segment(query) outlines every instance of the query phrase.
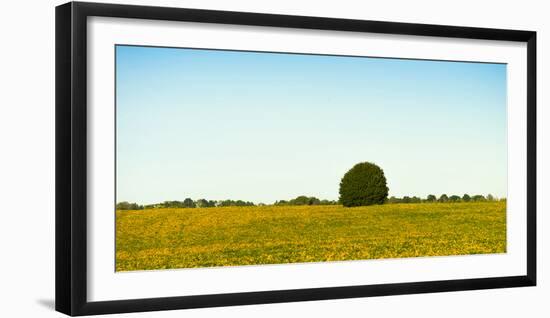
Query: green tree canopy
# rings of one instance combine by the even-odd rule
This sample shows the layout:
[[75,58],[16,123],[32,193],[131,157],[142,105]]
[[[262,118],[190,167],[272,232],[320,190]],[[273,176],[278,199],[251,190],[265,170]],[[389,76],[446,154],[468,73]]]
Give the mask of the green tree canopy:
[[431,194],[429,196],[428,194],[426,201],[429,202],[433,202],[437,201],[437,199],[435,195]]
[[143,209],[143,206],[140,205],[136,203],[132,203],[125,201],[123,201],[116,204],[116,209],[119,210],[138,210]]
[[459,202],[461,200],[460,196],[456,195],[452,195],[449,197],[449,201],[452,202]]
[[183,207],[191,208],[195,208],[196,207],[196,203],[190,198],[186,198],[183,202]]
[[388,189],[385,176],[383,170],[378,166],[369,162],[365,162],[357,164],[348,171],[343,177],[340,183],[340,201],[345,207],[364,206],[384,203],[388,195]]
[[482,195],[475,195],[472,197],[472,201],[477,202],[481,202],[486,201],[486,198]]

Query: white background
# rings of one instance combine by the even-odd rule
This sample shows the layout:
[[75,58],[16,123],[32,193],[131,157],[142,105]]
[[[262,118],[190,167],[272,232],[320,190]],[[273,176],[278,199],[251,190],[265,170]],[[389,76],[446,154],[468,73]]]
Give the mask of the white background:
[[[0,317],[59,317],[64,316],[53,311],[54,286],[54,8],[60,1],[22,1],[3,4],[1,22],[0,77],[2,81],[0,100],[0,194],[3,216],[0,226],[1,259],[0,264]],[[538,287],[417,295],[413,295],[270,305],[264,305],[122,315],[116,316],[175,317],[184,314],[188,317],[247,317],[312,316],[327,317],[335,315],[389,317],[404,315],[411,317],[436,317],[493,316],[497,317],[546,316],[550,311],[547,299],[550,292],[550,281],[543,267],[548,257],[541,250],[550,240],[548,232],[541,231],[549,225],[544,211],[550,208],[543,197],[550,175],[542,163],[548,160],[548,145],[542,144],[550,132],[542,123],[550,121],[550,113],[541,106],[549,103],[549,92],[542,89],[548,85],[550,74],[545,56],[550,56],[550,26],[544,1],[516,1],[508,3],[501,1],[475,1],[465,0],[458,2],[426,1],[379,1],[371,3],[340,0],[336,2],[271,0],[267,1],[203,1],[130,1],[134,3],[242,11],[356,18],[364,19],[536,30],[538,34],[538,89],[538,137],[539,283]]]

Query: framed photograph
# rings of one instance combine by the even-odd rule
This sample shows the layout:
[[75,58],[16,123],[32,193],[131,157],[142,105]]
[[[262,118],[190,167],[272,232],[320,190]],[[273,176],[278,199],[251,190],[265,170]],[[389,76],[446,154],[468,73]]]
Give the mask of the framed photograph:
[[536,32],[526,31],[174,8],[72,2],[56,7],[56,309],[68,316],[453,291],[536,285]]

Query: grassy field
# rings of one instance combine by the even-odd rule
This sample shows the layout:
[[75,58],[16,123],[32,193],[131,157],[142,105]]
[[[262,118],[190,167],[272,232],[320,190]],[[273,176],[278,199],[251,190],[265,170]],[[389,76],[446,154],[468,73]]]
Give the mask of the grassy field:
[[506,202],[484,202],[480,203],[447,203],[391,204],[365,207],[347,208],[340,206],[274,206],[252,207],[227,207],[184,209],[158,209],[116,212],[116,271],[123,271],[198,267],[332,261],[427,256],[497,253],[506,253]]

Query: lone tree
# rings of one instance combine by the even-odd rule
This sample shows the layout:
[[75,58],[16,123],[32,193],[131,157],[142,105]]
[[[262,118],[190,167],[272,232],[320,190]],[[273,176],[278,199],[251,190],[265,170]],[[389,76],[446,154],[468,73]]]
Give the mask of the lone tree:
[[367,162],[358,163],[345,174],[340,183],[340,188],[339,192],[340,196],[340,202],[346,207],[364,206],[376,204],[383,204],[388,196],[388,188],[386,184],[386,179],[383,170],[375,164]]

